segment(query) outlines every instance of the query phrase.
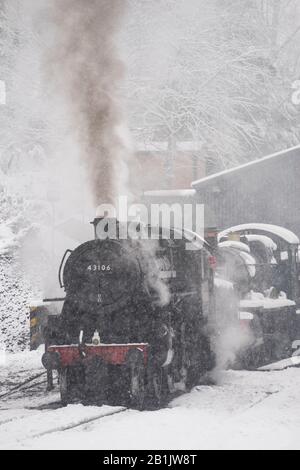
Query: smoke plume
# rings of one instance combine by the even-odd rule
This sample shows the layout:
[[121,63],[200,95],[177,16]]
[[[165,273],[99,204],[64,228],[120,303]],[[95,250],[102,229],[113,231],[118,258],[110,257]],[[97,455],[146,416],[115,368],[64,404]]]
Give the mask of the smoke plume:
[[104,203],[114,204],[119,194],[128,195],[126,184],[127,176],[127,162],[130,155],[128,133],[122,114],[122,107],[118,89],[124,74],[124,66],[118,55],[116,37],[126,10],[127,0],[53,0],[53,9],[52,16],[55,28],[55,39],[51,62],[55,82],[65,101],[72,134],[77,141],[80,156],[85,163],[95,206]]

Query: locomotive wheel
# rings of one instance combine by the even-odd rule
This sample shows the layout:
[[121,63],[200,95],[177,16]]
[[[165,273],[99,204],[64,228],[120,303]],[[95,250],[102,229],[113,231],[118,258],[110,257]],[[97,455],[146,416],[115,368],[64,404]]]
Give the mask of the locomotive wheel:
[[129,404],[131,408],[141,410],[145,409],[145,368],[143,355],[140,351],[136,350],[132,350],[129,354],[127,358],[127,363],[129,375]]

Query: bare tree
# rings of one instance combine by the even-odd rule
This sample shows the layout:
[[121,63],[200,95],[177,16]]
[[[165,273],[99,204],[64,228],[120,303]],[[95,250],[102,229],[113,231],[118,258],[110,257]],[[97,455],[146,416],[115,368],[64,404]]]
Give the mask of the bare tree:
[[[263,155],[267,152],[293,145],[298,141],[297,118],[290,99],[291,78],[289,72],[294,65],[294,56],[286,49],[296,35],[300,20],[299,15],[295,19],[296,3],[279,0],[272,2],[235,0],[203,2],[189,0],[189,16],[184,16],[181,2],[169,2],[167,10],[159,9],[159,22],[164,21],[166,30],[161,38],[159,30],[160,47],[155,33],[156,27],[149,19],[149,15],[142,17],[144,10],[139,4],[139,21],[143,23],[142,31],[132,31],[129,65],[130,75],[127,92],[132,116],[132,126],[137,139],[150,140],[164,139],[170,143],[170,149],[180,140],[203,141],[202,159],[212,160],[216,168],[225,168]],[[166,58],[159,71],[151,55],[144,55],[152,48],[157,52],[157,56]],[[296,24],[290,37],[284,29],[282,22],[283,16]],[[141,58],[137,71],[137,58]],[[132,44],[136,36],[140,40]]]

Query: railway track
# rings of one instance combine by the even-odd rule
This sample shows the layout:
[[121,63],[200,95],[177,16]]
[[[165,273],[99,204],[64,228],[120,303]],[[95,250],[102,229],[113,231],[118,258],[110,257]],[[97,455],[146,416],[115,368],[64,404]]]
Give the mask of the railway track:
[[38,383],[35,383],[36,380],[42,378],[40,377],[46,376],[46,372],[41,372],[43,373],[36,374],[36,375],[29,378],[16,385],[6,392],[1,394],[0,396],[0,400],[6,399],[16,394],[16,393],[24,391],[32,388],[38,385],[43,384],[47,382],[46,380],[39,381]]
[[74,424],[69,424],[58,427],[39,433],[31,435],[30,438],[33,438],[42,437],[46,435],[51,434],[58,432],[62,432],[77,428],[105,418],[129,411],[129,409],[124,407],[118,407],[118,409],[110,411],[105,414],[99,414],[98,416],[90,417],[92,418],[83,419]]
[[[24,445],[25,442],[37,438],[43,437],[47,435],[64,432],[81,427],[94,422],[122,413],[130,411],[124,407],[106,407],[99,408],[99,411],[95,410],[91,412],[88,407],[82,407],[81,412],[86,412],[87,416],[79,418],[74,422],[74,416],[77,412],[71,408],[82,405],[72,405],[67,408],[61,408],[57,410],[47,411],[43,411],[27,414],[21,414],[7,419],[0,422],[0,434],[3,436],[10,436],[7,441],[0,444],[2,449]],[[32,431],[24,434],[24,429],[30,429]],[[69,409],[69,415],[64,413]],[[61,425],[57,424],[61,420]]]
[[48,435],[67,431],[121,413],[126,412],[128,409],[122,406],[117,407],[105,406],[99,408],[93,407],[86,407],[82,405],[71,405],[65,408],[58,399],[58,395],[55,391],[46,393],[46,371],[37,370],[30,375],[24,376],[23,371],[19,371],[10,377],[10,385],[9,389],[0,394],[0,413],[1,411],[0,424],[1,448],[8,448],[15,445],[20,446],[26,441]]
[[[0,426],[13,420],[15,415],[17,415],[21,418],[25,417],[22,412],[26,413],[30,411],[53,410],[63,406],[59,402],[58,404],[59,396],[57,389],[52,392],[47,392],[46,389],[47,385],[46,372],[38,369],[34,371],[31,371],[31,375],[24,374],[24,371],[16,371],[8,377],[10,386],[3,388],[0,397]],[[2,380],[2,387],[5,382],[6,381]]]

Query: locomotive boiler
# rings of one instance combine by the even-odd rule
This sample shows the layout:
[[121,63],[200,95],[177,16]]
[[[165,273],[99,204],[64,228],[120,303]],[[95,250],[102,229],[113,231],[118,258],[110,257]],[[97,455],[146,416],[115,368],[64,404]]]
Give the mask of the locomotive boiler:
[[103,224],[103,219],[96,219],[94,223],[96,236],[94,240],[88,241],[72,251],[68,250],[63,259],[59,274],[60,282],[66,293],[61,314],[49,317],[45,332],[46,346],[43,362],[50,378],[53,369],[58,370],[62,403],[75,402],[121,404],[140,409],[162,407],[171,395],[192,388],[215,364],[209,338],[210,319],[213,312],[213,277],[212,260],[209,245],[197,235],[173,229],[166,235],[163,228],[146,227],[147,237],[128,237],[124,239],[120,237],[121,227],[117,221],[116,237],[103,239],[97,237],[97,224]]

